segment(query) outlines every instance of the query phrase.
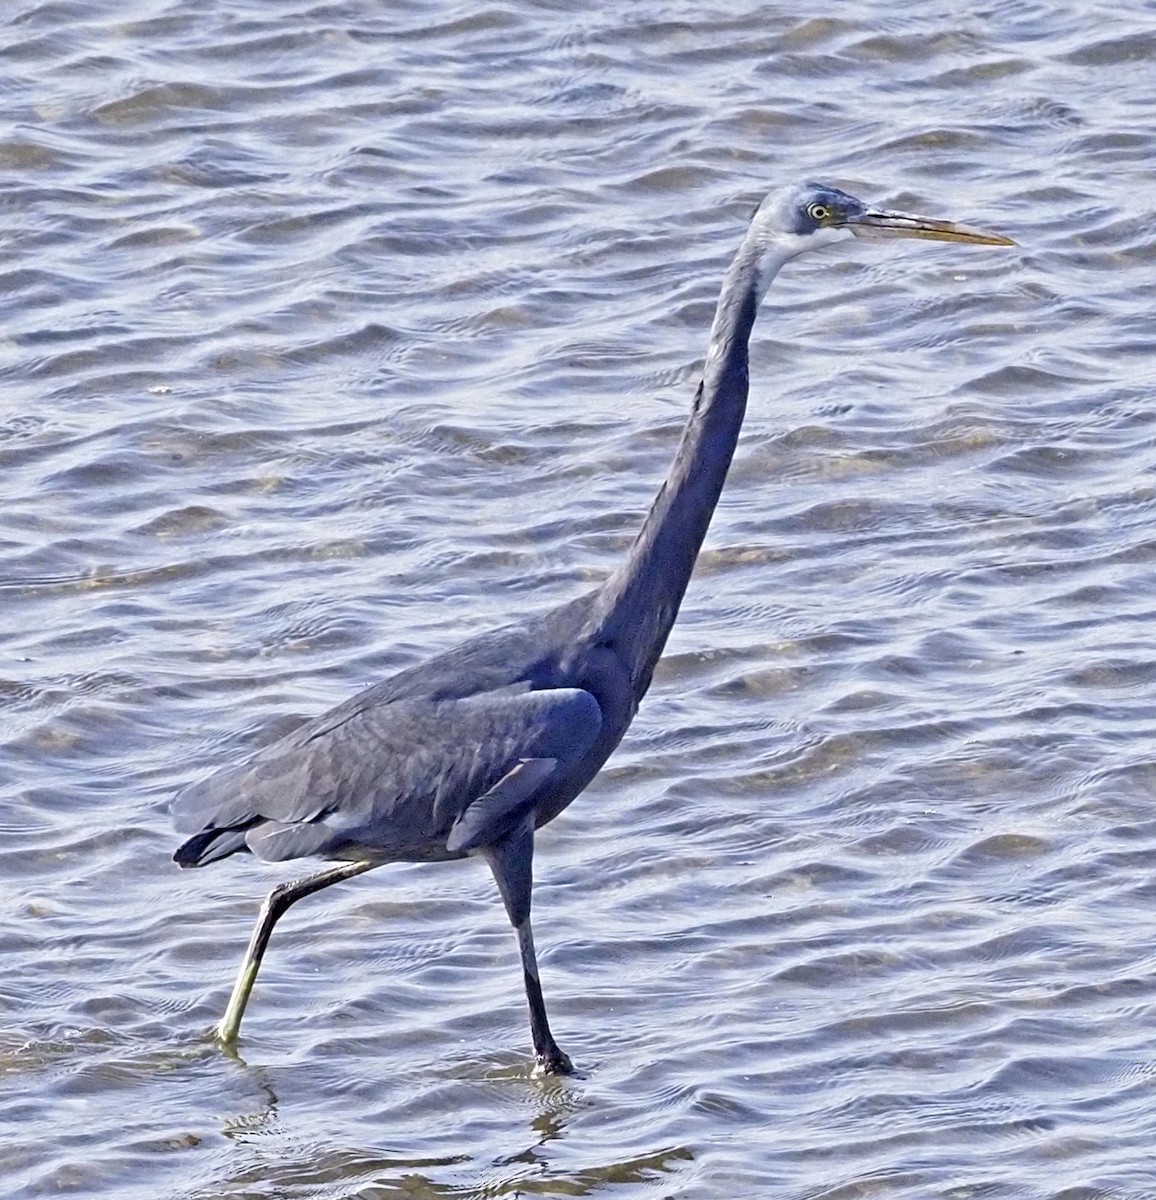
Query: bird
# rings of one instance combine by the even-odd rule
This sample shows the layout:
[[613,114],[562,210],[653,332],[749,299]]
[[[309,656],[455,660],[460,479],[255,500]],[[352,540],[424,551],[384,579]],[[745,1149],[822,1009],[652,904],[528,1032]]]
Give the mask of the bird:
[[750,390],[748,346],[759,305],[780,268],[804,252],[859,239],[908,238],[1011,247],[1012,239],[957,223],[874,207],[827,183],[805,183],[771,191],[759,204],[721,285],[700,382],[669,471],[622,563],[599,587],[524,620],[477,636],[376,683],[235,764],[179,791],[171,810],[176,830],[187,836],[172,857],[181,868],[200,867],[242,851],[274,863],[313,856],[336,866],[272,889],[263,903],[216,1037],[226,1048],[233,1045],[274,925],[292,904],[323,889],[390,862],[440,862],[478,856],[488,864],[518,943],[537,1075],[573,1074],[573,1060],[558,1046],[548,1023],[531,925],[532,868],[536,831],[559,815],[590,783],[624,736],[647,691],[680,606],[735,450]]

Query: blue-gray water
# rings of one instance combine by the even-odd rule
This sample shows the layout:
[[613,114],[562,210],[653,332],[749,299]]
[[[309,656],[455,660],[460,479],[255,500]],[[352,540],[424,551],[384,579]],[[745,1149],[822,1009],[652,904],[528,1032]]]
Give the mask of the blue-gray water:
[[[12,2],[0,16],[0,1188],[5,1198],[373,1200],[534,1196],[948,1200],[1149,1200],[1156,1195],[1156,228],[1156,9],[1151,3],[839,4],[804,17],[789,3],[292,0]],[[854,246],[799,260],[776,282],[753,338],[751,410],[735,466],[666,657],[633,731],[597,783],[540,837],[535,926],[555,1032],[587,1075],[564,1083],[533,1079],[514,939],[483,865],[388,867],[301,904],[278,930],[232,1060],[209,1041],[262,894],[292,873],[241,859],[178,873],[165,809],[173,791],[385,673],[471,633],[578,593],[614,568],[662,476],[695,385],[720,274],[765,189],[814,176],[876,201],[992,226],[1018,239],[1017,250],[912,244]]]

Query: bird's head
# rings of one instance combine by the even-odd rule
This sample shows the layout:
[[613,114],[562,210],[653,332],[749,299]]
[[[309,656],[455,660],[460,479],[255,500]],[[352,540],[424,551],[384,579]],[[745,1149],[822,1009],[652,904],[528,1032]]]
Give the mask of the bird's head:
[[798,254],[853,238],[908,238],[1006,246],[1015,244],[1008,238],[950,221],[873,207],[837,188],[819,183],[806,184],[770,193],[759,206],[752,221],[752,232],[764,257],[774,261],[774,269]]
[[913,238],[983,245],[1011,246],[1016,243],[1005,237],[951,221],[873,207],[832,185],[809,183],[770,193],[757,208],[743,242],[729,269],[712,328],[708,366],[724,362],[735,341],[736,330],[741,328],[740,313],[745,309],[748,315],[747,333],[770,283],[785,263],[801,253],[857,238]]

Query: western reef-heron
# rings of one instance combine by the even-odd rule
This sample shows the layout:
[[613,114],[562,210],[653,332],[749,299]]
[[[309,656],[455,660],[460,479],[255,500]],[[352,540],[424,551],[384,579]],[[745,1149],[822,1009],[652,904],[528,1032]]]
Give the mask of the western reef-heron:
[[297,900],[389,862],[443,861],[478,855],[488,863],[517,936],[538,1070],[566,1074],[574,1068],[549,1031],[530,921],[534,836],[587,786],[622,738],[644,697],[682,600],[735,449],[748,397],[748,343],[761,299],[781,267],[798,254],[855,238],[910,238],[1005,246],[1015,244],[1005,237],[942,220],[873,208],[835,187],[810,183],[771,193],[760,204],[723,281],[702,378],[670,470],[623,564],[598,589],[403,670],[299,727],[238,765],[225,768],[182,791],[172,805],[176,828],[189,836],[173,856],[181,867],[201,866],[243,850],[273,862],[311,856],[339,863],[320,873],[273,889],[261,911],[217,1035],[224,1044],[233,1043],[275,921]]

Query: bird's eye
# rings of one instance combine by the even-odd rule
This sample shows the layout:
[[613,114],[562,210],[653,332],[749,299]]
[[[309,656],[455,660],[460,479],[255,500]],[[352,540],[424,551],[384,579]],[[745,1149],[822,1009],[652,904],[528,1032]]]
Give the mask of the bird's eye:
[[829,218],[831,213],[829,208],[819,203],[812,203],[807,207],[807,212],[811,219],[817,222],[821,222]]

